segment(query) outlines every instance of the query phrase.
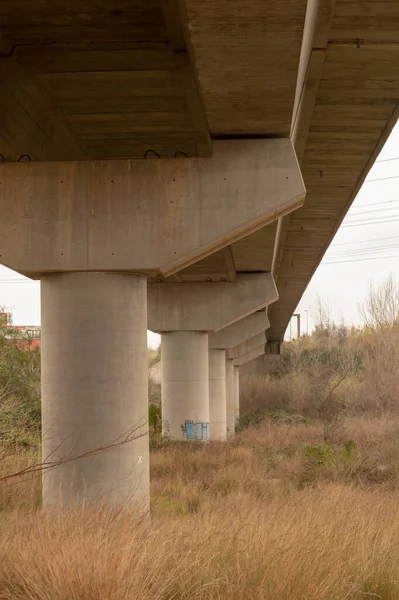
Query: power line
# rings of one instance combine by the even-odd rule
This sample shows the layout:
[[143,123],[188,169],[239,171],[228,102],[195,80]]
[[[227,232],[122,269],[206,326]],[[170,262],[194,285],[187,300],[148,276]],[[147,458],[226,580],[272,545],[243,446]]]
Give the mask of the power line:
[[355,213],[351,213],[353,214],[348,213],[348,216],[351,217],[351,216],[355,217],[367,214],[385,212],[395,210],[398,208],[396,207],[390,207],[388,208],[376,209],[368,211],[362,211]]
[[399,251],[397,246],[396,248],[386,249],[380,252],[376,251],[359,253],[354,254],[350,253],[338,255],[330,255],[326,254],[325,259],[329,261],[344,260],[363,258],[383,257],[393,252]]
[[376,221],[370,220],[365,221],[367,222],[362,222],[351,224],[353,223],[346,225],[342,225],[341,228],[364,226],[373,225],[383,224],[397,222],[399,221],[399,219],[391,219],[393,220]]
[[362,258],[358,259],[338,261],[332,262],[322,262],[320,266],[337,264],[341,264],[351,262],[358,262],[374,260],[388,259],[395,258],[399,258],[399,254],[395,255],[389,256],[376,257]]
[[355,241],[342,243],[334,244],[330,245],[331,248],[337,246],[349,245],[361,243],[366,243],[378,241],[382,241],[394,239],[399,239],[399,236],[390,236],[392,237],[380,238],[376,238],[372,239]]
[[391,216],[393,221],[399,218],[399,214],[394,214],[396,215],[385,215],[382,217],[368,217],[364,219],[358,219],[350,221],[346,221],[344,226],[349,226],[363,224],[377,224],[381,222],[389,222],[391,221],[385,221],[387,220],[381,221],[381,219],[386,219]]
[[399,202],[399,199],[394,199],[390,200],[379,202],[364,204],[359,205],[354,207],[355,209],[359,208],[363,208],[375,206],[379,206],[385,204]]
[[367,180],[363,183],[368,183],[382,181],[399,178],[399,174],[398,176],[394,176],[378,178],[369,180]]
[[391,158],[383,159],[375,161],[375,163],[374,164],[378,163],[382,163],[387,162],[399,160],[399,157],[393,157]]
[[380,252],[384,251],[385,252],[394,248],[399,248],[399,244],[392,244],[384,246],[377,246],[357,249],[349,250],[344,250],[336,252],[333,252],[327,256],[330,258],[341,256],[349,256],[373,252]]

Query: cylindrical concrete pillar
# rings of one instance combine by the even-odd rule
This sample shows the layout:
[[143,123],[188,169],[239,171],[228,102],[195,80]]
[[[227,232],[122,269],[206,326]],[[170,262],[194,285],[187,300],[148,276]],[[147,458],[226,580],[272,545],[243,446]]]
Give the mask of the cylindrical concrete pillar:
[[239,381],[239,369],[238,365],[233,367],[234,379],[234,388],[235,410],[235,423],[238,423],[239,419],[240,406]]
[[149,509],[149,445],[148,441],[147,322],[146,278],[142,276],[116,273],[81,272],[47,275],[42,278],[41,289],[42,331],[42,443],[44,468],[43,479],[43,505],[50,508],[67,507],[75,503],[108,503],[112,505],[134,505],[141,511]]
[[235,432],[235,393],[234,370],[233,359],[226,359],[226,386],[227,420],[227,433],[228,437],[234,436]]
[[209,376],[208,353],[208,334],[203,332],[185,332],[169,332],[161,334],[161,387],[163,434],[171,439],[184,440],[209,440]]
[[227,424],[226,420],[227,416],[226,397],[226,354],[224,349],[209,349],[209,403],[210,425],[210,439],[217,441],[225,441],[227,436]]

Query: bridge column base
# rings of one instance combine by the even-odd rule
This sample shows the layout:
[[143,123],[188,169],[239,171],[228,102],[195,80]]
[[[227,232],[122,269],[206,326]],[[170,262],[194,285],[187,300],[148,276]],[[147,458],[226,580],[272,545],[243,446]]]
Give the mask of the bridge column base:
[[209,349],[209,401],[210,423],[210,439],[216,441],[226,441],[227,433],[227,428],[226,383],[225,350],[221,349]]
[[106,503],[112,505],[134,505],[142,512],[149,509],[149,459],[148,434],[147,333],[146,279],[138,275],[114,273],[83,272],[46,275],[42,279],[42,390],[43,506],[51,509],[66,508],[77,503]]
[[209,376],[208,353],[208,336],[207,332],[183,331],[172,331],[161,334],[161,387],[163,432],[164,436],[177,440],[196,440],[205,441],[209,439]]

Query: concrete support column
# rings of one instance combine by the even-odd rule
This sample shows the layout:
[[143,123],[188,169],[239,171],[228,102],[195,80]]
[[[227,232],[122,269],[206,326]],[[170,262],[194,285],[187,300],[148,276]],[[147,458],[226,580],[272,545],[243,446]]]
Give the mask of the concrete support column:
[[161,334],[161,382],[163,434],[173,439],[181,440],[190,439],[205,440],[209,439],[209,375],[208,352],[208,336],[207,332],[181,331],[172,331]]
[[235,410],[235,420],[236,424],[239,420],[240,408],[240,403],[239,382],[239,367],[235,366],[233,367],[234,377],[234,388]]
[[210,439],[217,441],[226,441],[227,433],[227,424],[226,420],[227,416],[226,395],[226,354],[224,349],[209,349],[209,403],[210,425]]
[[147,381],[147,346],[146,335],[147,317],[146,278],[142,276],[108,272],[76,272],[42,276],[41,293],[42,327],[42,443],[43,461],[46,466],[43,477],[43,503],[46,508],[65,508],[74,503],[108,503],[112,505],[134,505],[142,512],[149,508],[148,386]]
[[235,433],[235,395],[234,372],[234,361],[231,359],[226,359],[226,383],[227,425],[227,433],[228,437],[233,437]]

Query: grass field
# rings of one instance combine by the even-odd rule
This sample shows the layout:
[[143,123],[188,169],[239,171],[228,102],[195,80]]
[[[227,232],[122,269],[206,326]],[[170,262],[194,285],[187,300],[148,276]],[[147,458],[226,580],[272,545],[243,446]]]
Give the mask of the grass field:
[[[37,510],[40,496],[38,476],[3,482],[0,489],[0,599],[65,600],[175,600],[183,599],[276,600],[358,600],[367,598],[393,600],[399,599],[399,418],[387,414],[373,418],[354,417],[341,420],[334,429],[333,439],[325,444],[322,426],[268,422],[257,428],[247,429],[225,444],[208,443],[204,445],[168,444],[153,451],[151,461],[152,483],[152,516],[140,520],[133,512],[111,510],[104,507],[60,515],[42,515]],[[17,470],[34,461],[33,453],[4,456],[0,466],[3,475]]]

